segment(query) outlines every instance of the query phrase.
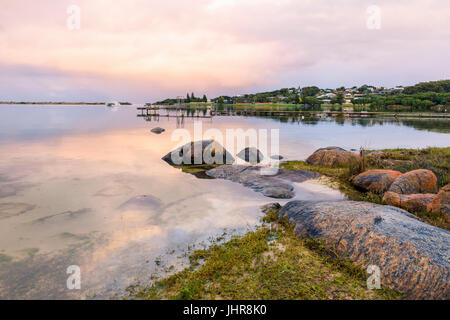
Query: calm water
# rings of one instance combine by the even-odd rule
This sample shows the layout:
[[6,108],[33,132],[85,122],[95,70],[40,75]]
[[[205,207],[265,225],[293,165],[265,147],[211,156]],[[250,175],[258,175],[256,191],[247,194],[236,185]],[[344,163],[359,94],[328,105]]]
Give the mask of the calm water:
[[[102,107],[0,106],[0,276],[0,299],[28,298],[76,298],[111,297],[115,292],[119,293],[136,278],[144,282],[149,281],[152,274],[160,275],[183,268],[186,264],[185,250],[207,245],[210,237],[222,234],[225,228],[229,232],[242,232],[257,225],[260,217],[259,206],[272,200],[230,181],[199,179],[166,164],[160,158],[177,146],[178,142],[171,139],[172,132],[178,127],[193,132],[194,119],[186,118],[182,122],[172,118],[161,118],[156,122],[137,117],[138,113],[134,107],[111,109]],[[450,121],[436,120],[397,120],[341,119],[306,120],[233,117],[215,117],[211,119],[201,119],[204,130],[215,128],[223,132],[231,128],[280,129],[280,153],[287,159],[304,159],[319,147],[335,145],[348,149],[368,148],[372,149],[404,147],[449,146]],[[313,181],[296,184],[296,199],[343,199],[342,195]],[[82,290],[68,290],[66,284],[66,268],[71,265],[81,266]],[[150,129],[156,126],[164,127],[167,131],[161,135],[150,134]],[[137,205],[129,201],[135,197],[145,195],[147,200]]]

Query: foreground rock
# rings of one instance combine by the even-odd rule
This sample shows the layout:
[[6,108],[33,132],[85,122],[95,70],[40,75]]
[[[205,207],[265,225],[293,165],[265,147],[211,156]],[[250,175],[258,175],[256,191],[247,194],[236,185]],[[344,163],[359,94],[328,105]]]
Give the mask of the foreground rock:
[[356,187],[361,189],[379,194],[382,194],[388,190],[393,182],[402,174],[401,172],[392,170],[369,170],[360,174],[354,178],[352,182]]
[[432,171],[424,169],[420,169],[418,170],[414,170],[406,173],[397,178],[392,184],[388,190],[394,192],[401,194],[407,194],[430,193],[437,193],[437,179],[435,175]]
[[264,168],[256,166],[234,165],[225,165],[207,171],[206,174],[212,177],[229,180],[239,183],[257,192],[259,192],[268,197],[283,199],[289,199],[294,197],[294,186],[288,182],[303,182],[307,180],[320,177],[320,175],[316,173],[304,170],[293,171],[289,170],[278,169],[275,175],[264,175],[263,172]]
[[308,235],[314,238],[323,239],[327,245],[334,247],[339,255],[348,257],[352,261],[365,268],[369,265],[377,265],[381,270],[381,285],[404,292],[409,299],[450,299],[450,232],[425,223],[403,210],[388,206],[384,206],[366,202],[346,201],[327,201],[323,202],[301,201],[291,201],[282,208],[279,213],[279,217],[285,217],[295,225],[295,232],[299,235]]
[[437,213],[441,213],[446,215],[450,217],[450,184],[448,184],[442,188],[431,203],[429,205],[427,209],[430,212]]
[[151,132],[156,134],[160,134],[166,131],[165,130],[165,129],[158,127],[151,129]]
[[264,158],[264,157],[260,150],[256,148],[252,147],[247,147],[239,152],[236,156],[241,159],[252,164],[256,164],[261,162]]
[[360,156],[352,152],[350,152],[338,147],[333,146],[331,147],[321,148],[315,151],[312,155],[307,158],[306,162],[311,165],[331,166],[334,167],[346,166],[352,163],[359,162]]
[[191,142],[180,147],[165,155],[162,159],[163,160],[172,165],[217,164],[230,164],[234,163],[234,158],[228,153],[224,147],[214,140],[205,140],[201,141]]
[[412,194],[406,195],[393,192],[386,192],[383,197],[383,204],[394,206],[404,209],[410,212],[417,212],[426,211],[428,206],[432,202],[436,195],[437,194]]

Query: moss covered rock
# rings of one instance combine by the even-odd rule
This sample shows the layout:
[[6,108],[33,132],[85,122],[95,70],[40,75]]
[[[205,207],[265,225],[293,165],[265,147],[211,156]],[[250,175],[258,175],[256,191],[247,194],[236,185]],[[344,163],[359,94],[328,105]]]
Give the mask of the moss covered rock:
[[306,162],[311,165],[315,165],[328,166],[335,167],[346,166],[352,163],[359,161],[360,157],[359,155],[352,152],[347,151],[341,148],[332,146],[332,147],[321,148],[315,151],[312,155],[307,158]]
[[398,207],[406,210],[410,212],[418,212],[427,210],[428,205],[432,203],[433,199],[436,197],[436,194],[407,194],[409,195],[394,193],[396,192],[386,192],[383,197],[383,203],[389,205]]
[[448,184],[442,188],[431,203],[428,206],[427,210],[430,212],[437,213],[441,213],[446,215],[450,217],[450,184]]
[[393,182],[403,173],[393,170],[386,170],[376,169],[366,171],[358,175],[354,178],[352,182],[356,187],[365,191],[370,191],[378,194],[382,194],[388,190]]

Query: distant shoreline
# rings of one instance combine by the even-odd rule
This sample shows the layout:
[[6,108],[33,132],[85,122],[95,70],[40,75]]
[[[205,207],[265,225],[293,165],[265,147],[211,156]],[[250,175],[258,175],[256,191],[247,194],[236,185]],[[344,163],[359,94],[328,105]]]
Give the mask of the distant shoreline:
[[[4,101],[0,101],[0,105],[106,105],[106,102],[14,102],[10,101],[8,102]],[[120,102],[120,105],[133,105],[132,103],[126,102]]]

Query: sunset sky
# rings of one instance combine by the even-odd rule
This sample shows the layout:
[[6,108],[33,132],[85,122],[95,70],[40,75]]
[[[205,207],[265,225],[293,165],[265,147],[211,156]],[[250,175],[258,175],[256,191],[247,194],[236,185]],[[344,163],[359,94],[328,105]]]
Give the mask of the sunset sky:
[[[96,0],[0,0],[0,100],[31,101],[107,101],[154,102],[158,99],[194,92],[199,96],[205,93],[211,98],[223,94],[232,95],[288,87],[315,85],[325,88],[369,84],[389,86],[413,84],[417,82],[450,78],[450,0],[190,0],[120,0],[116,1]],[[76,5],[81,9],[79,29],[69,30],[67,23],[70,16],[67,11],[70,5]],[[370,29],[367,24],[372,15],[366,11],[373,4],[381,9],[380,29]]]

